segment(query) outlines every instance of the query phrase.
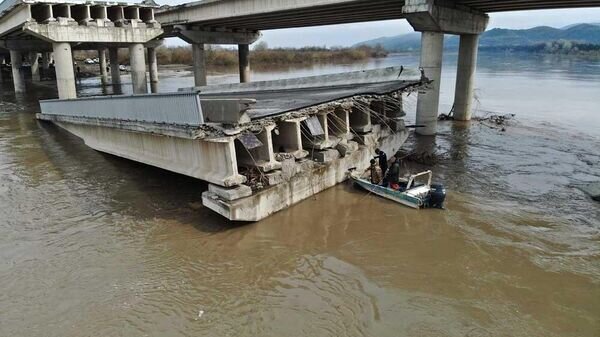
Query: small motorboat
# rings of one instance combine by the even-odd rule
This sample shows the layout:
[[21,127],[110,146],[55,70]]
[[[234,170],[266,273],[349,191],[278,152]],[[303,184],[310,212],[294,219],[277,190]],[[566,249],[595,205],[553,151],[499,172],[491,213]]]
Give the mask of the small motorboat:
[[383,186],[373,184],[368,180],[363,178],[356,172],[350,172],[349,176],[354,182],[357,185],[371,193],[416,209],[423,208],[436,208],[443,209],[446,193],[444,186],[440,184],[431,184],[432,172],[429,170],[416,174],[407,176],[400,179],[400,189],[396,190]]

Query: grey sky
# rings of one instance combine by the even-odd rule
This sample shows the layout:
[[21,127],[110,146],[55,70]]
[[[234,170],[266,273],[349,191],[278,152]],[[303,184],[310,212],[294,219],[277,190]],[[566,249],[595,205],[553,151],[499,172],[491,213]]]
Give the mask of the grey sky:
[[[358,42],[379,37],[399,35],[413,31],[409,24],[404,20],[384,21],[338,25],[263,31],[263,39],[272,47],[326,46],[348,46]],[[539,10],[490,14],[490,23],[489,28],[506,28],[523,29],[543,25],[555,27],[563,27],[574,23],[591,22],[600,22],[600,7],[583,9]],[[172,40],[167,44],[183,44],[179,41]],[[180,2],[183,1],[166,1],[160,4]]]

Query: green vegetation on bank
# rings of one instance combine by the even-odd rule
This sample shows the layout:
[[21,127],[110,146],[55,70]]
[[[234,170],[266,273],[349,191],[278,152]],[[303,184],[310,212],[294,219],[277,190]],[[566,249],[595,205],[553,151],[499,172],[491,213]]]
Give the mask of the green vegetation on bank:
[[[365,61],[371,58],[384,58],[389,54],[380,46],[365,46],[346,48],[305,47],[301,48],[268,48],[267,43],[261,42],[254,47],[250,54],[250,61],[253,66],[290,65],[325,63],[347,63]],[[157,55],[158,63],[162,65],[169,64],[182,64],[191,65],[193,61],[192,50],[190,46],[182,46],[178,47],[161,47],[157,49]],[[236,49],[229,49],[207,45],[205,51],[205,58],[208,66],[230,67],[238,65],[238,53]],[[93,59],[97,57],[97,51],[75,51],[75,60]],[[127,50],[121,49],[119,53],[119,62],[126,65],[129,61]]]
[[[570,54],[575,53],[580,54],[590,50],[591,46],[600,44],[600,23],[580,23],[561,28],[542,26],[526,29],[503,29],[497,28],[484,32],[480,39],[480,50],[519,50],[525,52],[566,53]],[[391,52],[400,52],[415,51],[420,49],[420,33],[412,32],[412,33],[396,36],[380,38],[359,43],[355,46],[365,45],[370,46],[380,45],[385,49]],[[446,36],[444,44],[445,49],[453,51],[458,50],[459,40],[457,36]],[[573,44],[577,44],[577,51],[565,44],[566,48],[561,48],[562,41],[569,41]]]
[[[315,47],[293,48],[283,48],[269,49],[264,43],[260,43],[250,52],[250,62],[254,65],[281,65],[302,64],[325,63],[334,63],[338,62],[342,63],[363,61],[373,58],[381,58],[386,57],[388,53],[381,47],[375,47],[363,46],[355,48],[331,48]],[[193,59],[191,47],[162,47],[157,50],[157,56],[159,64],[192,64]],[[209,47],[205,51],[205,56],[207,65],[228,67],[237,65],[238,61],[238,54],[236,49],[228,49]]]
[[555,41],[523,46],[501,47],[485,47],[480,49],[487,51],[505,51],[518,52],[537,53],[563,55],[573,55],[591,57],[600,57],[600,44],[582,43],[565,40]]

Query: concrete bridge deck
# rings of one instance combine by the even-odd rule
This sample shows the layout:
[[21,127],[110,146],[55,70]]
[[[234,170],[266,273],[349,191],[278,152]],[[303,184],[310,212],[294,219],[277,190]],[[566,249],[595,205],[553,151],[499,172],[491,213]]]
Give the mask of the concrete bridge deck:
[[323,75],[291,79],[266,81],[235,84],[214,85],[203,87],[185,88],[179,90],[198,90],[200,99],[222,99],[251,98],[256,102],[251,104],[247,112],[250,119],[255,120],[276,116],[294,111],[300,111],[308,108],[357,96],[375,95],[384,95],[401,90],[406,90],[412,86],[421,85],[421,73],[415,69],[405,69],[401,67],[390,67],[388,68],[365,71],[359,71],[339,74]]
[[[88,146],[100,151],[210,182],[210,190],[203,199],[206,205],[232,220],[256,221],[346,179],[346,170],[350,167],[366,168],[375,148],[384,145],[388,151],[396,151],[408,135],[402,119],[404,115],[401,105],[403,92],[423,87],[426,83],[418,70],[397,67],[376,70],[284,80],[196,88],[167,94],[125,95],[42,101],[39,119],[52,122],[83,139]],[[256,183],[253,176],[256,172],[264,178]],[[305,183],[313,180],[315,188],[310,188]],[[266,196],[271,202],[262,203]]]

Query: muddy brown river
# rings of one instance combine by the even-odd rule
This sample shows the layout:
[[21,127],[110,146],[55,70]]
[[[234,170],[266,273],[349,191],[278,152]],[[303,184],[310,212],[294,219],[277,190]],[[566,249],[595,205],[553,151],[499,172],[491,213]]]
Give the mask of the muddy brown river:
[[[201,193],[207,186],[200,181],[96,152],[68,133],[33,119],[40,98],[56,96],[52,83],[34,87],[26,96],[15,96],[9,83],[1,83],[0,112],[0,336],[456,336],[600,336],[600,205],[579,191],[575,186],[600,179],[600,63],[572,58],[483,54],[477,73],[477,115],[515,113],[504,132],[486,122],[474,122],[469,126],[442,122],[436,139],[411,137],[405,149],[434,150],[439,161],[431,167],[412,163],[412,169],[433,168],[436,180],[444,183],[449,190],[446,210],[414,210],[371,196],[344,183],[259,222],[245,225],[231,224],[201,205]],[[393,65],[416,66],[417,55],[393,55],[387,59],[352,65],[332,65],[254,73],[254,79],[280,78]],[[451,54],[444,63],[441,112],[450,110],[457,60]],[[162,77],[162,92],[193,83],[188,72],[172,72]],[[80,82],[80,95],[102,93],[96,78]],[[209,77],[211,83],[236,81],[235,73]],[[414,97],[406,100],[409,119],[414,119]]]

